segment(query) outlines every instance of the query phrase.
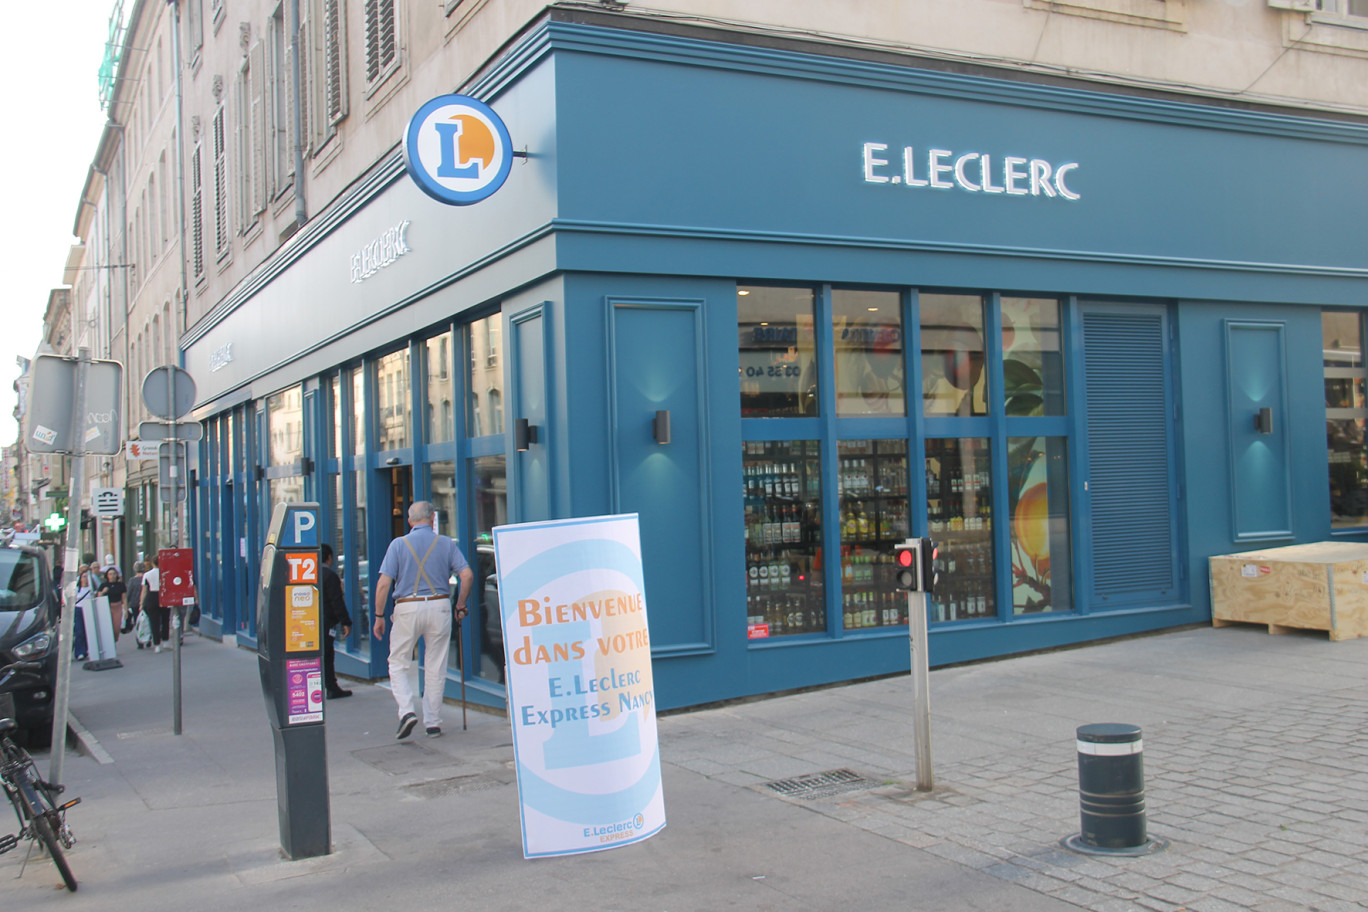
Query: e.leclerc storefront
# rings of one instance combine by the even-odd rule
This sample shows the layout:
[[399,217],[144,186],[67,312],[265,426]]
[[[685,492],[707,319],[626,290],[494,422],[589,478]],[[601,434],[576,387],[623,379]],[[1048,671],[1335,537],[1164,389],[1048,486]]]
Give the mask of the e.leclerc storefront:
[[[467,207],[437,203],[408,178],[397,150],[187,335],[187,357],[208,431],[194,498],[206,629],[253,642],[255,563],[272,500],[320,500],[355,614],[367,613],[380,557],[413,498],[432,499],[478,569],[473,613],[451,665],[450,694],[465,668],[470,699],[501,705],[504,657],[489,529],[505,522],[629,512],[639,513],[658,704],[665,708],[898,672],[908,666],[906,601],[890,584],[892,543],[914,534],[942,542],[941,587],[929,603],[933,664],[976,659],[1207,620],[1207,556],[1331,536],[1323,326],[1344,319],[1361,331],[1368,265],[1360,229],[1368,204],[1365,125],[929,70],[806,48],[763,47],[562,21],[552,14],[463,92],[489,103],[519,151],[498,191]],[[343,673],[382,678],[386,657],[359,622],[338,657]]]

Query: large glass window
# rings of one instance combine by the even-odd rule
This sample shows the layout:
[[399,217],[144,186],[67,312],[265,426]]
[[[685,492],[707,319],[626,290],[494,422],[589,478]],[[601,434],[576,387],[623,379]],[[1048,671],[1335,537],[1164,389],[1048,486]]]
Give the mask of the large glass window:
[[817,368],[814,333],[814,292],[809,288],[789,288],[758,286],[739,286],[737,294],[740,365],[741,412],[743,417],[775,417],[814,416],[818,414]]
[[1010,508],[1012,604],[1015,615],[1071,610],[1072,605],[1070,586],[1070,536],[1066,439],[1061,437],[1008,438],[1008,496]]
[[922,390],[924,413],[928,416],[982,416],[988,413],[985,373],[984,324],[984,301],[979,295],[936,294],[922,293],[919,298],[921,336]]
[[1366,371],[1363,350],[1364,318],[1360,313],[1328,311],[1322,313],[1325,401],[1330,485],[1331,524],[1334,529],[1368,526],[1368,452],[1365,448],[1365,427],[1368,423],[1368,404],[1365,400]]
[[454,439],[454,415],[453,411],[454,375],[452,368],[452,334],[448,332],[426,340],[426,434],[428,443],[447,442]]
[[[303,420],[301,387],[296,386],[267,397],[266,408],[268,463],[271,467],[299,465],[303,457]],[[269,497],[272,508],[279,503],[304,501],[303,475],[293,474],[288,476],[272,477],[268,483]]]
[[820,556],[822,536],[821,499],[822,484],[819,442],[818,441],[746,442],[744,446],[745,521],[748,634],[753,639],[824,631],[826,627],[825,590]]
[[494,314],[469,324],[470,355],[468,403],[469,401],[468,433],[472,438],[503,433],[502,387],[503,377],[502,361],[498,342],[502,318],[501,314]]
[[1007,415],[1022,416],[1065,415],[1064,374],[1059,301],[1052,298],[1003,297],[1001,301],[1005,410]]
[[404,349],[379,358],[376,362],[377,398],[377,449],[381,452],[408,447],[411,443],[411,405],[408,369],[408,350]]
[[835,353],[836,409],[839,416],[906,414],[904,362],[900,296],[895,292],[834,289],[832,293],[833,336]]
[[992,502],[992,470],[989,440],[984,438],[957,439],[932,439],[925,441],[928,525],[932,537],[939,542],[942,565],[941,583],[931,598],[931,620],[950,621],[996,616]]
[[839,463],[838,485],[840,512],[842,618],[845,630],[898,625],[907,623],[907,601],[893,584],[893,546],[909,536],[907,441],[903,440],[846,440],[838,443]]

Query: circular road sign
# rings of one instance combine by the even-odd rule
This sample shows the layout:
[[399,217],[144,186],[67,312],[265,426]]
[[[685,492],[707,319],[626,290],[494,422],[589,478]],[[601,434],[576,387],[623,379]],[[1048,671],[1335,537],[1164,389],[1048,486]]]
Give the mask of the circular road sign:
[[[153,415],[168,421],[175,421],[188,414],[194,404],[196,392],[195,384],[189,373],[180,367],[168,365],[155,368],[146,375],[142,385],[142,401]],[[171,394],[174,385],[174,402]]]

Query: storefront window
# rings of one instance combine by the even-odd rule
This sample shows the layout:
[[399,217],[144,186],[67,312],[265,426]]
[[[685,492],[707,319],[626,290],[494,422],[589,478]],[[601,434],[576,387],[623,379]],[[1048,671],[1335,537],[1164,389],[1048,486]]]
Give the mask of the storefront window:
[[[298,465],[303,457],[303,424],[301,387],[296,386],[267,397],[266,405],[268,465],[272,467]],[[280,503],[303,502],[303,475],[270,478],[268,485],[271,508]]]
[[894,292],[835,289],[832,293],[832,309],[835,355],[834,359],[838,415],[905,415],[905,381],[900,296]]
[[811,289],[756,286],[739,286],[738,293],[741,411],[742,417],[786,417],[819,415],[814,329],[814,294]]
[[494,314],[470,324],[470,356],[468,433],[472,438],[503,433],[502,390],[503,371],[499,342],[499,335],[502,318],[500,314]]
[[747,442],[743,446],[748,636],[753,639],[825,631],[826,627],[824,583],[820,558],[822,534],[821,511],[821,462],[818,441],[782,441],[778,442]]
[[355,609],[351,612],[355,621],[356,643],[358,652],[369,655],[370,628],[373,619],[369,617],[369,579],[367,507],[366,490],[366,470],[353,471],[355,494],[354,534],[350,543],[357,570],[356,584],[358,597]]
[[329,455],[333,457],[341,456],[344,452],[343,435],[342,389],[340,374],[334,374],[330,380],[330,386],[332,425],[330,437],[331,449]]
[[838,443],[839,461],[838,487],[840,508],[842,618],[845,630],[901,625],[907,623],[907,602],[893,585],[893,545],[906,539],[909,533],[907,444],[905,440],[851,440]]
[[927,439],[925,466],[927,489],[928,526],[932,538],[939,543],[943,570],[939,587],[931,597],[931,621],[952,621],[997,616],[991,495],[992,489],[991,459],[989,441],[981,438]]
[[501,684],[505,682],[505,658],[497,576],[492,541],[492,528],[507,522],[508,514],[506,472],[506,458],[501,454],[475,458],[468,462],[470,483],[471,523],[474,543],[462,548],[475,574],[475,590],[470,600],[470,629],[475,640],[477,665],[472,676]]
[[982,416],[987,414],[987,393],[984,368],[984,305],[981,296],[925,293],[919,296],[922,369],[922,392],[924,412],[927,416]]
[[409,447],[411,439],[411,404],[408,374],[408,350],[404,349],[379,358],[376,362],[377,400],[377,449],[381,452]]
[[426,340],[426,370],[427,374],[426,393],[426,426],[427,442],[447,442],[454,439],[454,415],[453,411],[454,377],[452,366],[452,334],[448,332]]
[[1368,404],[1365,400],[1365,379],[1368,375],[1363,357],[1364,317],[1358,313],[1327,311],[1322,313],[1325,402],[1330,484],[1331,525],[1333,529],[1352,528],[1368,525],[1368,452],[1365,448],[1365,428],[1368,424]]
[[1025,298],[1001,297],[1005,414],[1015,416],[1065,415],[1064,372],[1059,301],[1051,298]]
[[1061,437],[1008,438],[1008,471],[1011,547],[1013,613],[1017,615],[1071,610],[1070,541],[1066,439]]

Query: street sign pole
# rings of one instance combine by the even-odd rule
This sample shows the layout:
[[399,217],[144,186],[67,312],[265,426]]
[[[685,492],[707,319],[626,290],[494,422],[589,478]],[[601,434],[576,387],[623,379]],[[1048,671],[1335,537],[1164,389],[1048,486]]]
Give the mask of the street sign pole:
[[76,373],[73,424],[75,428],[70,479],[63,580],[64,606],[61,616],[58,643],[58,670],[52,728],[49,781],[58,784],[62,783],[68,713],[74,629],[74,616],[77,609],[75,596],[79,577],[78,573],[82,495],[84,484],[86,444],[85,438],[86,386],[90,363],[89,349],[79,348]]
[[[179,472],[183,465],[179,452],[176,423],[180,416],[176,407],[176,370],[172,369],[169,373],[167,388],[167,409],[171,422],[170,427],[169,446],[173,455],[170,470],[173,486],[174,497],[171,501],[172,523],[176,527],[175,546],[178,550],[182,545],[183,524],[180,520],[181,502],[180,498],[181,482]],[[184,605],[177,605],[174,610],[173,639],[173,734],[179,736],[182,732],[182,646],[184,619]]]

